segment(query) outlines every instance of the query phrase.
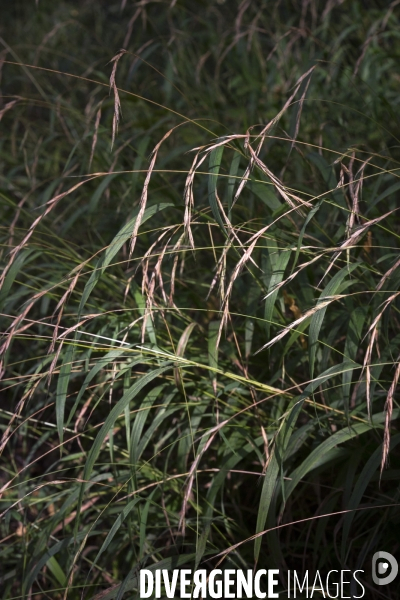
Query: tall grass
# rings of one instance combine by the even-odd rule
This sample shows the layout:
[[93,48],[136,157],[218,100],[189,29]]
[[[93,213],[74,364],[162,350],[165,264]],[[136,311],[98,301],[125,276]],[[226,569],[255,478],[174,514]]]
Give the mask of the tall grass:
[[[382,598],[370,580],[369,563],[375,550],[398,551],[400,438],[395,428],[399,413],[399,197],[398,44],[399,6],[357,1],[249,2],[40,2],[29,6],[16,2],[5,8],[1,36],[1,206],[2,210],[1,341],[1,584],[4,598],[137,598],[137,569],[222,564],[224,568],[363,569],[368,598]],[[394,582],[384,597],[397,598]]]

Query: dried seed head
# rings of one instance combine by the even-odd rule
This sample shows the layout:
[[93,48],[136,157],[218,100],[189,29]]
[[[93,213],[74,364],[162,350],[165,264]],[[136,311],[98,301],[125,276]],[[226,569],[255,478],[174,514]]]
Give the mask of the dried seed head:
[[115,79],[116,79],[116,72],[118,63],[120,59],[123,55],[127,53],[126,49],[122,49],[109,61],[114,63],[110,77],[110,93],[112,89],[114,93],[114,114],[113,118],[112,139],[111,148],[113,147],[115,139],[116,134],[118,130],[119,121],[122,113],[121,110],[121,105],[118,90]]

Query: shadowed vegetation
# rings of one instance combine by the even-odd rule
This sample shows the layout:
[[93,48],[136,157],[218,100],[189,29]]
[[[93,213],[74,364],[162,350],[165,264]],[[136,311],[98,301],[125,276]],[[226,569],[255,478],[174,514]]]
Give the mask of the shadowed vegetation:
[[16,1],[1,8],[0,51],[1,360],[0,585],[4,598],[136,599],[139,568],[273,568],[305,570],[362,569],[367,598],[396,598],[396,581],[378,593],[370,574],[371,557],[377,550],[399,553],[400,509],[399,397],[397,387],[400,374],[400,246],[399,3],[353,0],[246,0],[38,1]]

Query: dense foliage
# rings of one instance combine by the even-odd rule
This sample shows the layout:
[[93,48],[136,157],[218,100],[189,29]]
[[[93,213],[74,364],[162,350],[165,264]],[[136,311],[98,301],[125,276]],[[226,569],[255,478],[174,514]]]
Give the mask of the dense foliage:
[[0,58],[1,354],[0,584],[4,598],[137,598],[137,569],[182,566],[305,569],[363,569],[368,598],[397,598],[395,582],[382,591],[371,585],[370,558],[378,549],[398,553],[400,525],[400,435],[394,430],[399,416],[400,336],[399,102],[400,3],[352,0],[145,0],[15,1],[1,7]]

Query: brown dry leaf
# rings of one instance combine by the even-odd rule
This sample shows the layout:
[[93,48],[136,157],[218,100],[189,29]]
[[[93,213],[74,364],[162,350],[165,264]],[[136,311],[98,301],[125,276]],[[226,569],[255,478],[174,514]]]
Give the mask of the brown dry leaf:
[[15,535],[19,537],[21,537],[25,536],[26,532],[26,526],[23,525],[22,522],[18,522],[18,526],[16,532],[15,530]]
[[293,296],[289,296],[285,289],[284,291],[283,289],[284,302],[286,306],[287,305],[289,309],[293,314],[296,320],[302,316],[302,313],[299,308],[296,304],[295,298]]
[[372,246],[372,232],[369,230],[367,233],[366,239],[363,245],[363,252],[367,258],[368,257],[369,257],[371,252]]
[[[286,290],[283,290],[284,301],[285,305],[287,305],[290,311],[292,312],[295,319],[299,319],[302,317],[302,313],[298,306],[296,304],[295,298],[287,294]],[[307,347],[307,342],[305,337],[302,333],[299,338],[302,346],[305,350]]]

